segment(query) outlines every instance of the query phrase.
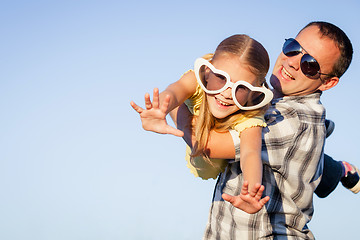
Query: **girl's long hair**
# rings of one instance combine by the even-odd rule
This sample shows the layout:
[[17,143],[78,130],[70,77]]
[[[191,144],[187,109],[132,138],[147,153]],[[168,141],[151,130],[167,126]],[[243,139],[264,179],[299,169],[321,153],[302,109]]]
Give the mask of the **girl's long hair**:
[[[210,61],[218,55],[223,54],[229,54],[238,56],[240,61],[257,77],[257,85],[260,86],[264,83],[267,88],[265,77],[269,68],[269,57],[267,52],[263,46],[260,43],[246,35],[241,34],[237,35],[234,35],[222,41],[217,48],[214,55],[210,53],[202,57]],[[239,122],[245,117],[252,117],[264,112],[268,106],[262,107],[264,108],[248,111],[240,110],[222,119],[215,118],[209,110],[206,95],[203,91],[202,101],[199,112],[199,116],[193,118],[194,131],[196,140],[193,147],[192,154],[193,157],[203,155],[210,163],[212,162],[208,159],[209,151],[207,148],[207,143],[209,139],[210,131],[213,130],[220,132],[226,132]]]

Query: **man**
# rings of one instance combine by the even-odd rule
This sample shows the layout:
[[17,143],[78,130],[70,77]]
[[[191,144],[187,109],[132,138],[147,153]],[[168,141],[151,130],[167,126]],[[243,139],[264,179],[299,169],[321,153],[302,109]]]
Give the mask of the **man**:
[[[296,38],[286,40],[283,49],[276,62],[270,81],[274,89],[274,99],[265,116],[268,126],[263,133],[263,144],[262,157],[264,165],[263,182],[265,189],[264,194],[271,197],[269,201],[257,214],[248,214],[232,206],[240,192],[243,180],[238,161],[229,164],[225,172],[220,175],[216,187],[204,239],[315,239],[307,225],[313,215],[313,194],[321,179],[323,167],[323,150],[325,135],[325,110],[320,101],[321,92],[336,86],[340,78],[347,69],[352,59],[352,46],[350,41],[342,30],[332,24],[324,22],[312,22],[300,31]],[[355,170],[351,170],[353,175],[359,175]],[[222,193],[227,201],[222,198]]]

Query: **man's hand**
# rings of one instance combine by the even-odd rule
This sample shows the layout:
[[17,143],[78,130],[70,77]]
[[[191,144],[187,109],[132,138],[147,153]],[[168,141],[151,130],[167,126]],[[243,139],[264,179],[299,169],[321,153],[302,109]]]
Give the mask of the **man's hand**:
[[170,95],[166,95],[160,107],[159,98],[159,92],[158,88],[154,88],[153,95],[153,102],[151,102],[149,93],[145,93],[145,105],[146,109],[144,109],[139,106],[132,101],[131,100],[130,104],[135,111],[139,113],[142,122],[142,126],[144,130],[151,131],[162,134],[170,134],[181,137],[185,134],[183,132],[177,129],[172,127],[167,123],[166,118],[168,108],[170,100]]
[[233,206],[250,214],[256,213],[256,212],[260,211],[263,206],[269,201],[270,197],[268,196],[265,197],[261,199],[264,190],[264,186],[257,183],[249,193],[248,190],[248,182],[244,181],[240,195],[236,196],[232,196],[225,193],[222,194],[222,198],[226,201],[230,202]]

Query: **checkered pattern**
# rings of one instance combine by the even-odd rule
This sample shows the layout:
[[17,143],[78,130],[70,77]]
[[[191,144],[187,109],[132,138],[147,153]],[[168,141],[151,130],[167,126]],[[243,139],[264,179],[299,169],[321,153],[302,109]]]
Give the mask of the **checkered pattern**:
[[309,95],[300,97],[286,97],[273,100],[272,104],[265,116],[268,127],[264,128],[262,153],[263,165],[263,183],[265,187],[265,195],[270,196],[270,200],[262,210],[255,214],[248,214],[236,208],[221,198],[223,192],[237,196],[240,192],[243,180],[238,159],[230,163],[224,173],[219,176],[215,189],[207,227],[205,232],[204,239],[255,239],[315,239],[307,225],[313,214],[313,193],[321,178],[323,159],[323,149],[325,137],[325,110],[320,102],[320,92]]

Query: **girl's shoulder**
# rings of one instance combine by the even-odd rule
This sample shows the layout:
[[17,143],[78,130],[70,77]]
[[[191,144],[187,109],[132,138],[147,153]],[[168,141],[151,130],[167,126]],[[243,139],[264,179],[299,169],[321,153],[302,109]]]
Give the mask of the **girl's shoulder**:
[[195,93],[184,102],[185,103],[192,114],[197,115],[199,114],[200,107],[203,99],[203,91],[200,86],[201,85],[197,85]]
[[239,134],[243,131],[248,128],[255,127],[266,127],[267,125],[264,118],[263,114],[259,114],[257,115],[247,116],[245,115],[238,121],[234,124],[233,129],[237,131]]

